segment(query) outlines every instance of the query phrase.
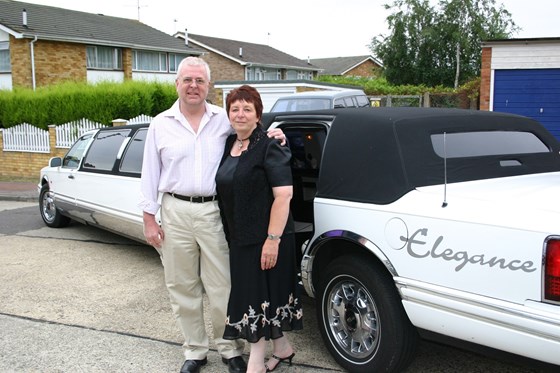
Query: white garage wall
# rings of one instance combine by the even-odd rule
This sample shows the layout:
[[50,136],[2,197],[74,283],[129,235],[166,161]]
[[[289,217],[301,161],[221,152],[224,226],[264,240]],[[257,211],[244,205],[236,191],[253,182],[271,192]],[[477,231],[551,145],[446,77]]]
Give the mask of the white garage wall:
[[550,42],[516,43],[511,43],[506,45],[494,44],[489,43],[485,46],[492,46],[491,70],[504,69],[527,69],[550,68],[560,68],[560,44],[558,41],[554,43]]
[[[272,107],[278,98],[286,95],[291,94],[296,92],[296,86],[269,87],[265,86],[259,86],[255,84],[251,84],[251,86],[255,87],[258,91],[261,96],[263,103],[263,112],[269,112]],[[234,86],[224,87],[219,87],[223,89],[223,102],[225,107],[227,94],[232,90],[240,86],[239,84]],[[215,87],[218,88],[218,86]]]
[[269,112],[276,101],[280,97],[298,92],[298,88],[310,88],[320,90],[334,90],[339,91],[354,88],[356,87],[331,86],[311,83],[262,83],[254,82],[247,83],[243,82],[235,83],[228,83],[222,84],[216,81],[214,87],[223,90],[223,102],[225,107],[226,98],[228,93],[232,90],[244,84],[248,84],[257,89],[260,93],[263,104],[263,112]]

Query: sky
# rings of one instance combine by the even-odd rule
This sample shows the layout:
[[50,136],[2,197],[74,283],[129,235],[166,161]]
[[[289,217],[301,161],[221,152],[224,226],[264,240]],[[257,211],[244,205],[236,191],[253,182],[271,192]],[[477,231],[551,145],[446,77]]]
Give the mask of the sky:
[[[301,59],[367,55],[372,53],[368,47],[373,37],[389,34],[386,19],[392,12],[384,9],[383,4],[394,2],[390,0],[282,0],[278,1],[246,0],[238,2],[225,0],[199,0],[195,1],[161,0],[26,0],[26,2],[124,18],[137,19],[146,24],[171,35],[186,28],[189,33],[267,45]],[[512,19],[522,30],[515,34],[513,38],[531,38],[560,37],[559,15],[560,11],[560,0],[496,0],[496,4],[502,4],[512,15]]]

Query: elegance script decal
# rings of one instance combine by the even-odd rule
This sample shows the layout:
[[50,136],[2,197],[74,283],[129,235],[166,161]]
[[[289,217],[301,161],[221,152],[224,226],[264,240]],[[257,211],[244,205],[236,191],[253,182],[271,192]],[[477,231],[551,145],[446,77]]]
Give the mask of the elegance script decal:
[[431,248],[427,244],[426,239],[422,239],[421,236],[427,238],[428,234],[428,228],[418,229],[407,241],[406,237],[400,236],[401,241],[406,242],[407,251],[410,256],[420,259],[430,257],[436,259],[442,259],[448,261],[455,261],[460,263],[455,268],[456,272],[460,271],[467,265],[476,265],[494,267],[495,265],[499,269],[515,271],[519,270],[530,273],[536,270],[532,261],[524,261],[516,259],[510,260],[503,258],[496,257],[486,258],[484,254],[476,254],[472,255],[465,251],[455,251],[450,248],[439,248],[445,237],[440,236],[436,239]]

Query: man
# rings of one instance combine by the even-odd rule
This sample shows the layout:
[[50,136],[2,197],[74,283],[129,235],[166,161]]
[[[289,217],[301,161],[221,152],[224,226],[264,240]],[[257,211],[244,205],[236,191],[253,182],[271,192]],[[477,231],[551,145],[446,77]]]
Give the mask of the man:
[[[164,268],[165,279],[175,317],[185,340],[183,347],[185,360],[180,372],[198,372],[207,362],[209,343],[203,316],[203,291],[207,294],[215,341],[223,362],[227,364],[230,373],[246,372],[246,363],[242,357],[243,347],[242,342],[223,339],[230,286],[229,251],[223,230],[216,196],[215,175],[224,149],[226,137],[233,132],[224,109],[210,104],[206,100],[210,86],[210,69],[205,61],[196,57],[187,57],[179,64],[176,80],[178,99],[171,108],[156,116],[149,127],[145,146],[141,182],[144,234],[148,243],[160,251]],[[154,216],[160,208],[162,226],[158,225]],[[276,131],[276,137],[284,138],[282,132]]]

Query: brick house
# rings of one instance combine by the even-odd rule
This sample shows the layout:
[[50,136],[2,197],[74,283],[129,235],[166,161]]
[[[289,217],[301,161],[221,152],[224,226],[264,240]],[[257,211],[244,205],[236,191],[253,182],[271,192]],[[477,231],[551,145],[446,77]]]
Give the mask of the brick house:
[[366,77],[375,77],[379,76],[379,71],[382,67],[382,63],[380,61],[369,55],[362,56],[337,57],[331,58],[311,59],[310,62],[323,70],[318,75],[343,76]]
[[209,99],[217,105],[224,105],[225,97],[230,90],[242,84],[250,84],[258,90],[262,98],[265,112],[269,110],[278,97],[306,90],[338,90],[352,88],[318,82],[314,81],[322,69],[308,61],[302,60],[267,45],[251,43],[242,41],[211,37],[182,32],[176,32],[175,37],[182,39],[190,46],[204,51],[202,58],[209,62],[212,72],[212,79],[215,88],[209,95]]
[[202,51],[186,46],[184,42],[174,37],[135,20],[76,11],[53,7],[8,0],[0,0],[0,89],[11,89],[15,87],[33,88],[67,80],[93,83],[104,80],[123,81],[128,79],[173,82],[177,66],[181,59],[189,55],[200,56]]
[[518,114],[535,119],[545,126],[554,135],[560,140],[560,38],[530,38],[526,39],[511,39],[482,41],[480,109]]
[[185,32],[179,32],[174,35],[184,41],[188,46],[203,50],[204,54],[203,58],[208,62],[211,68],[213,81],[235,80],[240,81],[263,81],[298,80],[296,79],[313,80],[321,69],[312,64],[266,45],[234,40],[192,34],[188,33],[185,42]]

